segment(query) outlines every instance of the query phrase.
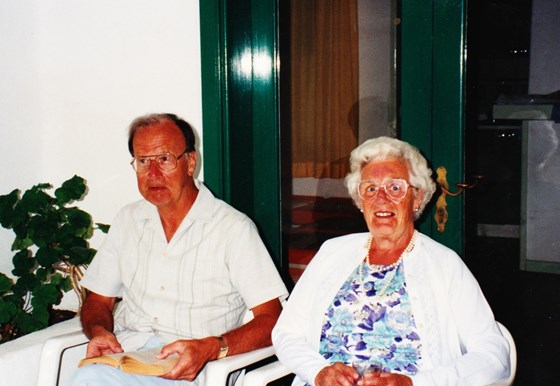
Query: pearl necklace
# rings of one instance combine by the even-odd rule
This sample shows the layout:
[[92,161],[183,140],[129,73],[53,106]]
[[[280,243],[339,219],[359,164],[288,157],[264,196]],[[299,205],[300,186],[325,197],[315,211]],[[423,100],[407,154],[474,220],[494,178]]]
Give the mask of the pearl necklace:
[[397,267],[401,264],[403,257],[405,253],[409,253],[413,250],[418,233],[415,229],[412,236],[407,246],[403,252],[400,256],[398,260],[393,263],[388,265],[376,264],[369,264],[369,253],[372,241],[372,235],[370,235],[366,243],[365,247],[366,251],[366,255],[363,262],[359,265],[359,279],[362,285],[365,279],[363,273],[363,266],[367,263],[369,267],[371,272],[381,272],[393,270],[391,273],[392,275],[386,282],[380,291],[377,292],[377,296],[383,295],[389,286],[396,275]]

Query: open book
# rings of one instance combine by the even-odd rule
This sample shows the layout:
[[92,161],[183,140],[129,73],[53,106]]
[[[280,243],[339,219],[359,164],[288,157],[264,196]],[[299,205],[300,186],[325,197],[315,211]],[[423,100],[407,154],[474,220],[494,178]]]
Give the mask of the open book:
[[128,352],[117,354],[109,354],[97,357],[81,359],[78,367],[94,364],[105,364],[119,369],[124,372],[143,375],[152,375],[157,376],[165,374],[173,368],[179,359],[178,354],[173,354],[164,359],[156,359],[156,356],[161,352],[161,347],[143,351]]

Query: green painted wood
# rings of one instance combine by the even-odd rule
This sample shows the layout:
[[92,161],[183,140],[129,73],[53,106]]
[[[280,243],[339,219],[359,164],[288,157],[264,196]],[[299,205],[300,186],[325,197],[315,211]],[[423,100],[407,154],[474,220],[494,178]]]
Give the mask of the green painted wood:
[[[464,182],[464,112],[465,50],[464,44],[465,22],[465,0],[433,0],[429,2],[418,0],[409,0],[402,3],[401,56],[401,138],[418,146],[430,162],[434,173],[438,166],[444,166],[448,172],[448,182],[452,188],[456,182]],[[435,196],[429,211],[424,216],[420,229],[461,254],[464,248],[464,196],[447,198],[449,218],[445,232],[439,233],[433,217],[435,209]]]
[[278,110],[277,103],[277,89],[276,2],[269,0],[206,0],[200,2],[201,22],[201,47],[203,99],[204,173],[205,181],[215,193],[252,218],[261,232],[261,236],[276,262],[281,266],[281,223]]
[[217,196],[229,201],[231,196],[226,176],[230,175],[227,160],[227,151],[224,137],[227,125],[227,115],[225,111],[226,94],[224,78],[225,74],[224,53],[225,39],[221,26],[225,23],[222,19],[223,13],[223,1],[200,1],[199,7],[200,15],[201,47],[202,106],[203,118],[203,138],[202,161],[204,165],[204,182]]
[[[432,7],[425,7],[426,1],[403,1],[401,8],[400,52],[399,61],[400,82],[398,86],[400,97],[400,138],[418,147],[426,158],[430,161],[432,157],[432,110],[433,106],[432,95],[432,28],[433,20]],[[433,235],[434,221],[432,210],[427,207],[425,213],[417,225],[422,232],[429,235]]]

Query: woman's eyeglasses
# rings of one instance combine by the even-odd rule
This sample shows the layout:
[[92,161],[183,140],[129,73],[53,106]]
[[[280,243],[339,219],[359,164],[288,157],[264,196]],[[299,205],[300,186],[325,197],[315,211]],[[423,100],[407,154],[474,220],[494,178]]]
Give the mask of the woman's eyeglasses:
[[364,200],[372,200],[376,198],[380,190],[383,189],[388,198],[393,201],[401,201],[406,195],[409,187],[414,187],[403,179],[389,179],[383,181],[381,185],[377,185],[374,181],[366,180],[360,181],[358,188],[359,197]]

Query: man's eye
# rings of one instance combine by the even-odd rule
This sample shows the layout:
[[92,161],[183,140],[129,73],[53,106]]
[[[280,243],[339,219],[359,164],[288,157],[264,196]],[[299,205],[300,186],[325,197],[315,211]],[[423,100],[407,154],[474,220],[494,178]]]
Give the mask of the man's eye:
[[168,154],[163,154],[158,157],[158,161],[161,163],[165,163],[170,161],[171,160],[171,156]]
[[144,165],[149,163],[150,161],[151,160],[147,157],[143,158],[137,158],[137,163],[140,165]]

